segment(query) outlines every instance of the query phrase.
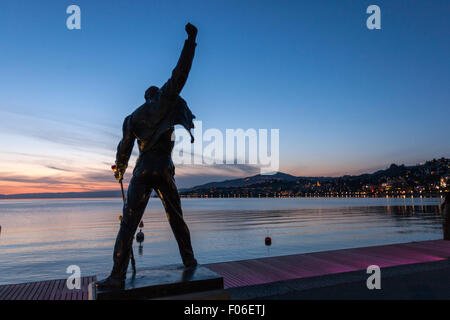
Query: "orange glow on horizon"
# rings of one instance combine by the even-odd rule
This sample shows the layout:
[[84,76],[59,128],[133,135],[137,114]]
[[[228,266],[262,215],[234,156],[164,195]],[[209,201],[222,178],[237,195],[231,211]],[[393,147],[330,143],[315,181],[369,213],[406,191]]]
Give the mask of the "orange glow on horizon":
[[[119,187],[117,182],[112,181],[111,183],[94,183],[89,185],[89,183],[84,183],[83,185],[69,184],[70,183],[62,185],[60,184],[51,185],[47,184],[31,183],[21,183],[13,182],[6,185],[0,184],[0,194],[7,195],[19,194],[40,193],[58,193],[81,192],[106,191],[111,191],[118,190]],[[126,184],[123,185],[126,187]]]

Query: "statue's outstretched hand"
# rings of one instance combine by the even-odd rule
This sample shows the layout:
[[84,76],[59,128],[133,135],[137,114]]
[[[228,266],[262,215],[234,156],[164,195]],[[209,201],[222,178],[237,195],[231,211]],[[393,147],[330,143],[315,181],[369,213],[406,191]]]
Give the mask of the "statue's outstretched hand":
[[189,37],[190,38],[195,39],[196,36],[198,31],[196,27],[190,23],[187,23],[185,27],[185,29]]

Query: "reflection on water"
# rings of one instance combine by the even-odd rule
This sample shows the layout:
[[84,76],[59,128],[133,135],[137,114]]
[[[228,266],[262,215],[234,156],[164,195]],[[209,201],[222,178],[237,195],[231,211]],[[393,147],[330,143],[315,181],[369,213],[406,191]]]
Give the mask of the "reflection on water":
[[[319,198],[273,199],[183,199],[184,214],[191,231],[193,246],[199,262],[203,264],[216,262],[374,245],[436,239],[442,238],[440,207],[440,199],[379,199],[367,198],[357,199]],[[0,284],[67,277],[66,268],[73,264],[81,267],[82,276],[109,272],[112,265],[112,250],[119,225],[118,217],[121,213],[121,199],[64,199],[60,200],[12,200],[0,201],[0,224],[2,228],[0,239]],[[141,249],[136,242],[134,246],[137,267],[148,267],[181,262],[176,243],[159,200],[152,198],[144,217],[145,240]],[[272,246],[266,247],[263,239],[269,235],[272,239]]]

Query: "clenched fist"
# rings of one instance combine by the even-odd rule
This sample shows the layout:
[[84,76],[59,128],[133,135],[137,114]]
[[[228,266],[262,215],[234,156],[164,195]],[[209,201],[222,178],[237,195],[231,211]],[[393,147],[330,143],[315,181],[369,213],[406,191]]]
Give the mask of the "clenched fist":
[[114,172],[114,176],[116,180],[121,181],[123,180],[123,172],[122,172],[119,170],[118,170]]
[[190,39],[195,39],[196,36],[198,31],[196,27],[190,23],[187,23],[185,27],[185,29]]
[[123,171],[118,168],[117,165],[112,165],[111,168],[112,169],[114,173],[114,178],[115,176],[116,180],[121,181],[123,180]]

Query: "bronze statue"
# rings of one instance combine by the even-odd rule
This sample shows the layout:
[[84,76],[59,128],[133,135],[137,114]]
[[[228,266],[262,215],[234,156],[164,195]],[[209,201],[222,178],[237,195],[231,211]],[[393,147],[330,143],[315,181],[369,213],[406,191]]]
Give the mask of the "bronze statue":
[[137,140],[140,153],[128,188],[127,199],[123,208],[123,216],[115,244],[113,257],[114,263],[110,276],[96,284],[98,288],[119,288],[124,286],[130,255],[132,240],[145,209],[153,189],[157,192],[164,206],[171,227],[176,239],[184,266],[188,269],[196,268],[197,264],[192,248],[189,230],[183,218],[180,199],[174,179],[175,170],[171,155],[174,144],[172,137],[174,126],[178,124],[184,126],[190,133],[192,143],[193,137],[190,131],[194,126],[192,121],[195,117],[188,107],[186,102],[179,95],[185,84],[189,74],[194,56],[196,44],[197,28],[189,23],[184,27],[189,37],[185,42],[178,62],[172,73],[171,78],[160,88],[152,86],[145,92],[145,103],[124,119],[123,127],[123,137],[117,148],[115,176],[117,180],[122,181],[134,145],[134,141]]

